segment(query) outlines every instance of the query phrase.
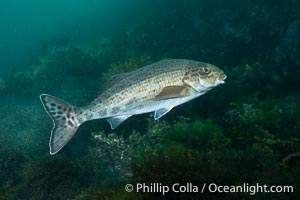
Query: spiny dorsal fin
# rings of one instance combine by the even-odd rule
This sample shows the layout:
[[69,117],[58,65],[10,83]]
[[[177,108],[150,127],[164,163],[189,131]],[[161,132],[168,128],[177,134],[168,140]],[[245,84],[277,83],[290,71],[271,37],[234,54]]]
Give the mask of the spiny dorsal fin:
[[129,72],[125,73],[122,73],[114,75],[108,79],[107,83],[117,82],[118,81],[124,78],[129,74],[131,73]]
[[117,82],[118,82],[123,79],[127,76],[128,76],[129,72],[127,73],[122,73],[115,75],[114,75],[108,79],[106,83],[104,84],[99,92],[99,94],[100,94],[109,88]]
[[189,96],[191,89],[190,87],[186,86],[168,86],[164,88],[163,89],[160,94],[158,94],[155,98],[160,100],[164,99],[177,98]]

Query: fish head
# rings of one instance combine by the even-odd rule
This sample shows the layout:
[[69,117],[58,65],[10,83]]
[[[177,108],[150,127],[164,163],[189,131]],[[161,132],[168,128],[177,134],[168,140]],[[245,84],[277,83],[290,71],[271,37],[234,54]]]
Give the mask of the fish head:
[[224,84],[227,77],[223,71],[219,68],[213,65],[206,63],[202,63],[198,62],[188,67],[188,70],[183,80],[184,82],[199,92],[205,92],[221,84]]

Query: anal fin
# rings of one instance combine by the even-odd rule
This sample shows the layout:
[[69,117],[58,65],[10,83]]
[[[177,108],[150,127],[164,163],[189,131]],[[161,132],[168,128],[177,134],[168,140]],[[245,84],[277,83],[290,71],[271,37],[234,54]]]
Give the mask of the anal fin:
[[156,120],[160,118],[171,110],[173,108],[161,108],[163,109],[156,110],[154,114],[154,119]]
[[133,115],[125,115],[123,116],[119,116],[111,117],[106,119],[111,126],[111,129],[115,129],[116,128],[124,121],[131,116]]

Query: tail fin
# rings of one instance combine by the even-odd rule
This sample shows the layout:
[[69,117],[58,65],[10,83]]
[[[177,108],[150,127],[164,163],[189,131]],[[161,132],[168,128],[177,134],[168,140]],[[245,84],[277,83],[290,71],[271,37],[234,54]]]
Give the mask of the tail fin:
[[46,94],[42,94],[40,97],[41,100],[45,109],[54,122],[54,126],[52,130],[49,144],[50,148],[50,154],[52,155],[56,153],[63,148],[64,145],[70,140],[77,130],[80,125],[80,124],[77,118],[76,112],[76,108],[69,104],[55,97]]

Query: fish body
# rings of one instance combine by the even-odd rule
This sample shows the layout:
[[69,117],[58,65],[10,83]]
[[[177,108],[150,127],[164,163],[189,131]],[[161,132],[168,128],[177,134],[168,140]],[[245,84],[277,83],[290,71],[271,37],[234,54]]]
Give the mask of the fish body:
[[130,72],[115,76],[109,82],[103,91],[95,100],[85,107],[75,107],[55,97],[44,94],[40,96],[44,107],[54,122],[54,126],[51,134],[50,143],[50,154],[55,154],[68,142],[75,133],[80,125],[85,122],[90,120],[104,118],[110,123],[112,130],[132,115],[154,112],[154,119],[158,119],[167,113],[174,107],[189,101],[204,94],[216,86],[224,83],[226,76],[222,70],[211,64],[182,59],[170,59],[157,62]]

